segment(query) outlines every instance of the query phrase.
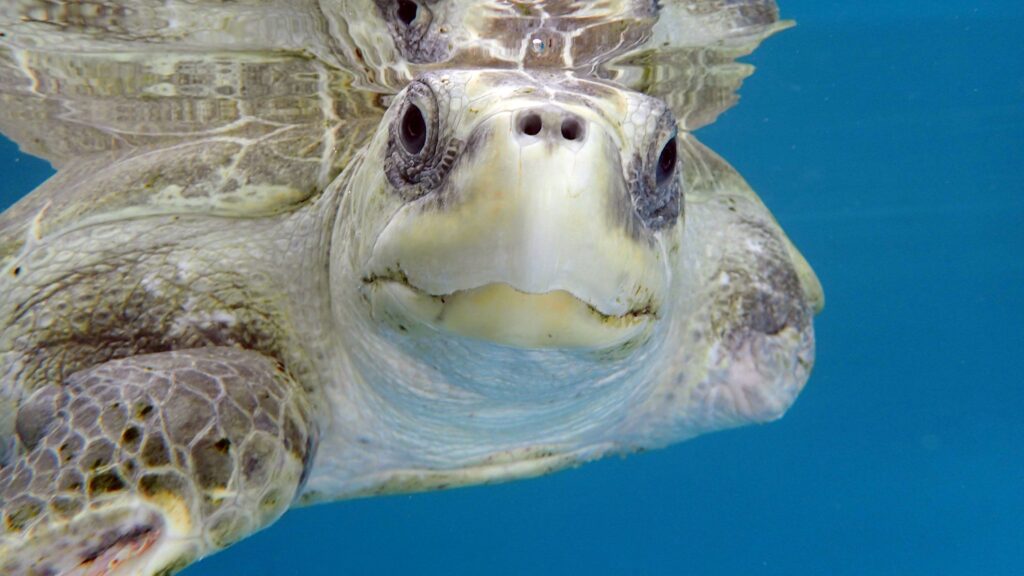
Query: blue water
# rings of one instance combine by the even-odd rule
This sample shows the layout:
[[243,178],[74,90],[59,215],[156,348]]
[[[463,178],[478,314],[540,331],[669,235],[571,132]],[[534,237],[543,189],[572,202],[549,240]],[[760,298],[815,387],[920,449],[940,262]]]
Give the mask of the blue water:
[[[605,461],[541,479],[490,487],[347,502],[292,511],[275,526],[186,571],[186,575],[485,574],[769,574],[1024,575],[1024,163],[1024,3],[1014,0],[978,2],[910,0],[868,3],[780,0],[784,16],[798,20],[799,26],[768,41],[749,60],[760,70],[742,89],[742,103],[700,134],[703,140],[734,164],[756,189],[815,268],[826,290],[828,305],[817,321],[818,359],[810,384],[787,417],[773,424],[713,434],[655,453]],[[46,164],[19,155],[5,140],[0,147],[0,208],[28,191],[49,172]]]

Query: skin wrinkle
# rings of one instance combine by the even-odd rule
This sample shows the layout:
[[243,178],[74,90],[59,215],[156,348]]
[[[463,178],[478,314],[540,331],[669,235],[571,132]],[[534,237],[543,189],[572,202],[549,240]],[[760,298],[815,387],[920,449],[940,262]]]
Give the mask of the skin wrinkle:
[[[46,284],[46,291],[29,300],[29,306],[19,306],[14,317],[21,320],[45,302],[50,302],[72,287],[79,287],[90,283],[86,279],[95,273],[82,273],[81,269],[76,273],[62,275],[58,281],[49,280]],[[209,309],[222,309],[229,313],[237,314],[242,311],[250,321],[254,320],[259,324],[276,323],[262,307],[242,306],[238,300],[233,301],[225,300],[217,291],[207,291],[206,302]],[[46,339],[40,340],[39,345],[45,348],[59,349],[67,344],[78,342],[87,343],[95,341],[96,335],[89,335],[72,332],[48,343]],[[209,286],[217,285],[228,291],[223,293],[237,293],[246,284],[237,282],[230,276],[221,276],[225,273],[214,273],[206,276],[202,281]],[[152,318],[156,321],[152,326],[169,326],[182,312],[174,307],[162,306],[154,308],[159,315]],[[164,282],[164,290],[176,290],[180,298],[179,302],[185,302],[184,294],[190,292],[192,279],[191,280]],[[158,265],[166,268],[169,262],[167,249],[158,245],[154,247]],[[151,254],[146,259],[136,255],[130,257],[126,269],[138,269],[144,261],[149,261],[147,265],[152,265]],[[136,293],[145,274],[137,274],[139,281],[131,284],[132,288],[127,293]],[[190,338],[220,338],[212,333],[204,336],[201,330]],[[159,344],[155,347],[149,347],[153,352],[173,346],[168,340],[167,344]],[[239,338],[246,339],[244,326],[240,326],[241,331],[237,333]],[[153,317],[153,312],[142,312],[146,308],[141,306],[137,312]],[[147,330],[143,325],[135,328],[136,334]],[[86,308],[94,317],[98,307]],[[23,282],[32,282],[31,277],[25,276]],[[155,336],[161,333],[158,329],[150,332]],[[156,342],[167,339],[158,336]],[[99,293],[93,292],[93,298],[98,297]],[[159,229],[155,235],[159,237]]]

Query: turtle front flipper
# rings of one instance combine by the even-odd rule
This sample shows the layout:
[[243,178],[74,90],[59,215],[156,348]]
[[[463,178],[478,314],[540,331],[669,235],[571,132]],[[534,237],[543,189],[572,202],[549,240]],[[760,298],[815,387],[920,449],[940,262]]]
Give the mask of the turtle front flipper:
[[689,278],[683,291],[692,300],[693,312],[683,333],[695,339],[684,339],[682,348],[690,355],[686,365],[701,367],[688,373],[688,382],[691,424],[705,431],[779,419],[792,404],[808,379],[815,358],[812,316],[824,306],[824,294],[814,272],[746,181],[725,161],[689,134],[680,140],[687,184],[686,244],[690,249]]
[[37,391],[21,405],[17,415],[17,435],[22,455],[0,471],[0,574],[61,575],[169,574],[270,524],[286,510],[306,477],[315,449],[317,434],[305,393],[278,363],[260,354],[229,348],[207,348],[138,356],[109,362],[74,374],[61,385],[51,384]]
[[824,305],[824,293],[813,271],[745,180],[724,160],[689,134],[681,134],[678,140],[685,181],[685,226],[677,288],[679,310],[670,337],[674,346],[672,369],[637,410],[631,443],[643,445],[661,444],[715,430],[778,419],[792,404],[808,379],[815,357],[813,317]]

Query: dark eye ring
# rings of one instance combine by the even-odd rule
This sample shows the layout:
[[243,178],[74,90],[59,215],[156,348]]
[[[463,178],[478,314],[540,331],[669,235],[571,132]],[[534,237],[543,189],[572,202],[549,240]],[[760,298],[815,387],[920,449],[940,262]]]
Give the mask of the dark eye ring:
[[402,145],[409,154],[415,155],[420,153],[424,148],[427,141],[427,127],[425,119],[422,112],[418,106],[410,103],[404,112],[400,122],[399,134]]
[[418,7],[417,3],[410,0],[398,0],[396,13],[400,21],[407,26],[411,25],[418,15]]
[[664,146],[658,158],[656,170],[656,184],[660,185],[672,178],[674,174],[677,161],[677,149],[676,138],[672,137]]

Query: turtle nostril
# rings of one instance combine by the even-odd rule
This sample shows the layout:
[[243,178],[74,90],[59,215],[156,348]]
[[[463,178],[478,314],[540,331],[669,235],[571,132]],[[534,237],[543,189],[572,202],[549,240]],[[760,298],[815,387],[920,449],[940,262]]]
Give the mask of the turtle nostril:
[[575,119],[570,118],[563,121],[561,125],[561,134],[564,139],[569,140],[575,140],[580,137],[581,131],[581,124]]
[[542,121],[539,115],[532,113],[523,117],[520,123],[520,131],[526,135],[535,136],[541,131],[542,125]]

